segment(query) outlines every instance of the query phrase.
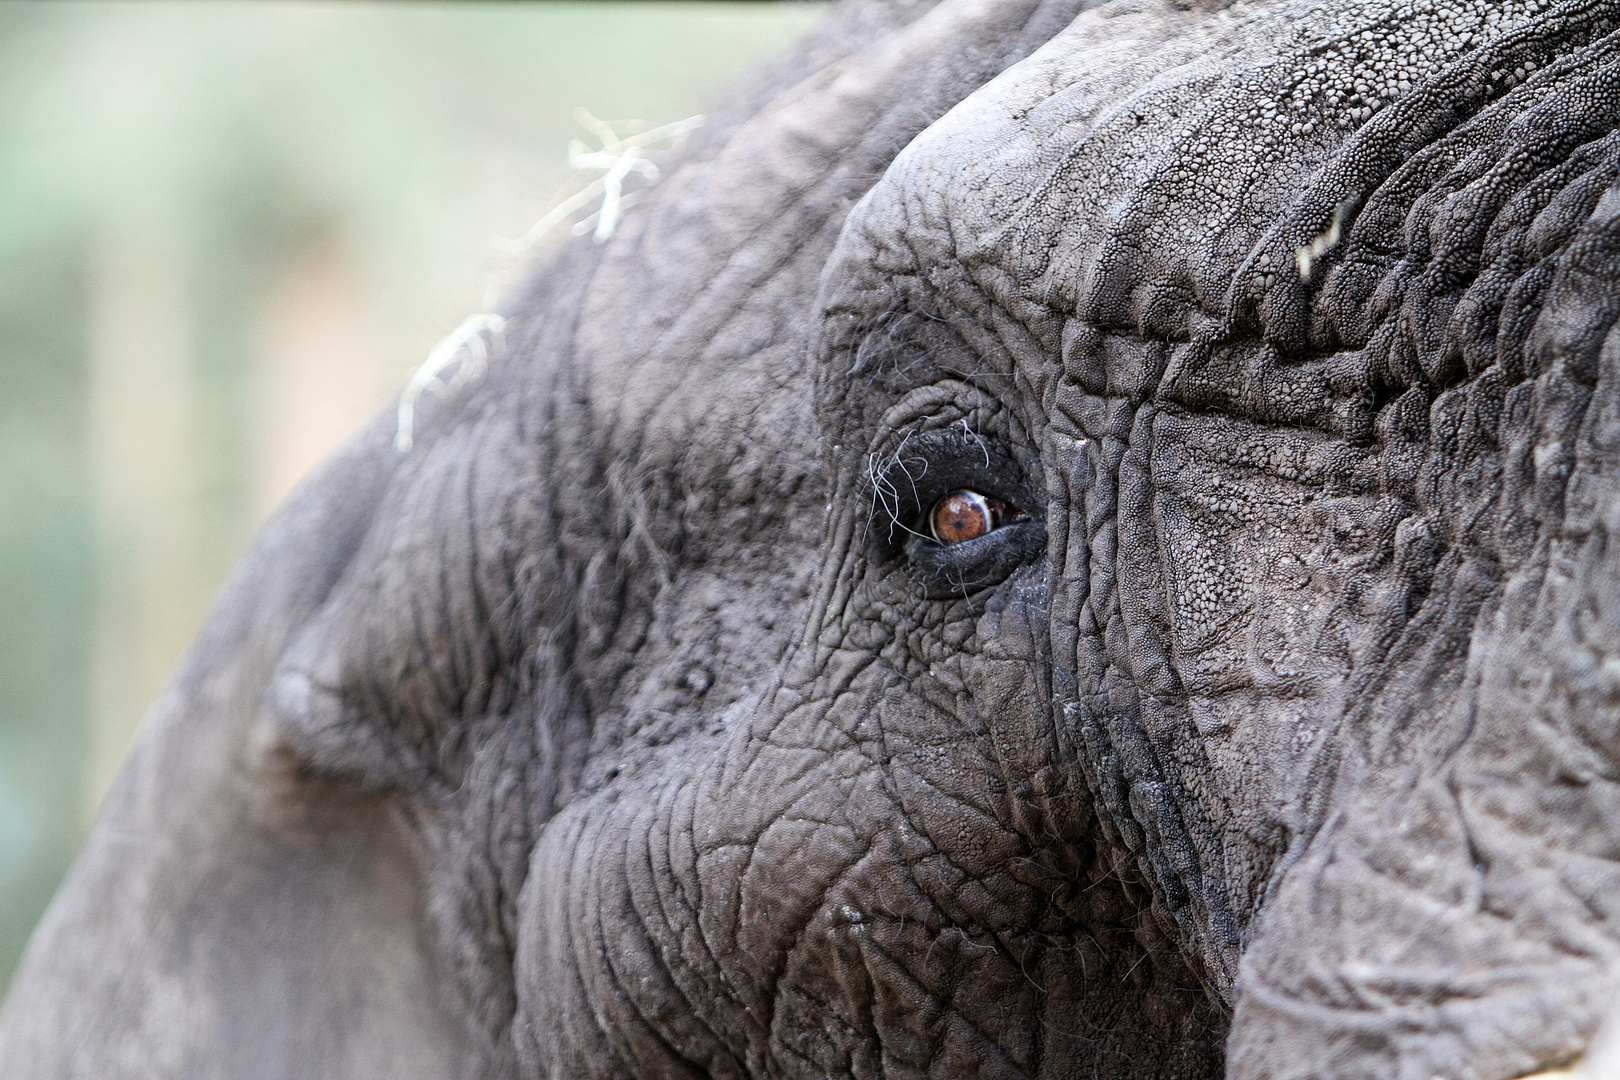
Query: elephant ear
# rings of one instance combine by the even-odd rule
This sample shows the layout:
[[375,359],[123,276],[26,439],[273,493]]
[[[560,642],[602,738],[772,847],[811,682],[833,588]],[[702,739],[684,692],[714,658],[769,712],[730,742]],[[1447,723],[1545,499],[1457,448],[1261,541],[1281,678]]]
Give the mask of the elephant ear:
[[0,1020],[0,1072],[9,1077],[291,1076],[380,1074],[422,1078],[466,1073],[473,1049],[467,1035],[430,989],[439,979],[416,856],[381,795],[317,778],[286,752],[260,693],[288,644],[329,599],[370,530],[396,464],[388,433],[378,426],[327,465],[271,524],[223,596],[208,629],[153,710],[82,854],[32,942]]
[[547,332],[549,305],[576,306],[599,250],[569,251],[552,271],[565,283],[506,321],[506,347],[482,381],[418,417],[414,450],[396,450],[393,417],[383,418],[310,481],[261,536],[174,683],[154,708],[85,848],[33,942],[0,1022],[0,1073],[9,1076],[121,1075],[430,1077],[510,1074],[514,913],[534,836],[585,759],[591,710],[576,677],[632,626],[623,613],[656,584],[616,547],[628,528],[608,513],[588,422],[556,415],[574,401],[566,331]]
[[577,401],[570,324],[548,314],[578,308],[601,249],[576,245],[549,268],[558,286],[524,299],[486,376],[446,403],[418,413],[413,450],[397,450],[393,416],[383,418],[312,479],[258,540],[174,683],[155,707],[85,848],[32,944],[0,1022],[0,1074],[11,1076],[124,1075],[433,1077],[511,1073],[512,928],[534,835],[581,766],[590,738],[577,674],[635,628],[625,616],[657,583],[618,548],[629,527],[612,513],[588,421],[558,414]]

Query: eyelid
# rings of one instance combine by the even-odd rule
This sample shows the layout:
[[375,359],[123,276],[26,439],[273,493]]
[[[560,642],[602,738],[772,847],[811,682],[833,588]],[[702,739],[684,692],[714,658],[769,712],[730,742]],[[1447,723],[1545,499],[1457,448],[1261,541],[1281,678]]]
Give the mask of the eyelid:
[[[904,557],[922,590],[923,597],[930,600],[962,598],[999,584],[1020,568],[1038,561],[1045,553],[1047,542],[1046,531],[1040,519],[1018,509],[1019,516],[984,534],[954,543],[946,543],[927,533],[913,531],[911,538],[904,546]],[[918,525],[928,528],[928,522],[919,520]]]

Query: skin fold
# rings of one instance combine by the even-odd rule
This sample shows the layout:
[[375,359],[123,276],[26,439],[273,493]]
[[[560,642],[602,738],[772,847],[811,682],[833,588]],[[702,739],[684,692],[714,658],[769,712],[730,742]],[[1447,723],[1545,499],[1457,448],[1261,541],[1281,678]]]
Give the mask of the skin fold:
[[[564,247],[501,310],[506,328],[485,376],[422,406],[408,453],[381,420],[328,463],[270,524],[148,723],[99,824],[39,931],[0,1016],[0,1077],[1039,1078],[1188,1080],[1507,1080],[1588,1060],[1587,1076],[1613,1071],[1620,944],[1620,581],[1620,258],[1620,5],[1611,0],[1269,0],[1232,4],[1129,0],[855,0],[697,138],[606,243]],[[927,533],[930,508],[960,490],[1013,507],[988,534],[946,545]]]

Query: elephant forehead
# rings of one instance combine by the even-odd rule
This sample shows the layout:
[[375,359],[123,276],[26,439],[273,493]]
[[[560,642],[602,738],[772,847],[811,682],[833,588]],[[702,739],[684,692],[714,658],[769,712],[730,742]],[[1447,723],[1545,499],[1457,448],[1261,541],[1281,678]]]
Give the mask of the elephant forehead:
[[982,88],[913,140],[852,218],[842,254],[850,291],[829,293],[831,311],[858,309],[874,292],[872,275],[914,274],[939,281],[943,273],[965,273],[973,286],[1024,321],[1046,312],[1184,341],[1226,312],[1234,273],[1330,158],[1369,121],[1464,54],[1519,31],[1551,6],[1539,0],[1385,0],[1238,4],[1216,12],[1192,12],[1155,0],[1115,0],[1086,11],[1039,51]]

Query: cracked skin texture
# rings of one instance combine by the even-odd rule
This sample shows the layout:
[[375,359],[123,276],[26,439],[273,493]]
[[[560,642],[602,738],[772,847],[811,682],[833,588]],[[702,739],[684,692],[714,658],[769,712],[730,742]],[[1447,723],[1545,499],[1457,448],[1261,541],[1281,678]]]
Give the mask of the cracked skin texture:
[[[1053,1078],[1304,1080],[1505,1080],[1576,1061],[1620,1002],[1620,574],[1607,530],[1620,516],[1620,4],[1582,0],[1177,4],[1144,0],[946,0],[939,4],[850,4],[698,140],[607,244],[567,246],[507,306],[507,348],[482,381],[427,409],[408,456],[380,422],[331,462],[271,524],[151,719],[103,819],[40,931],[0,1020],[4,1077]],[[909,534],[934,499],[956,488],[984,491],[1030,516],[951,550]]]

